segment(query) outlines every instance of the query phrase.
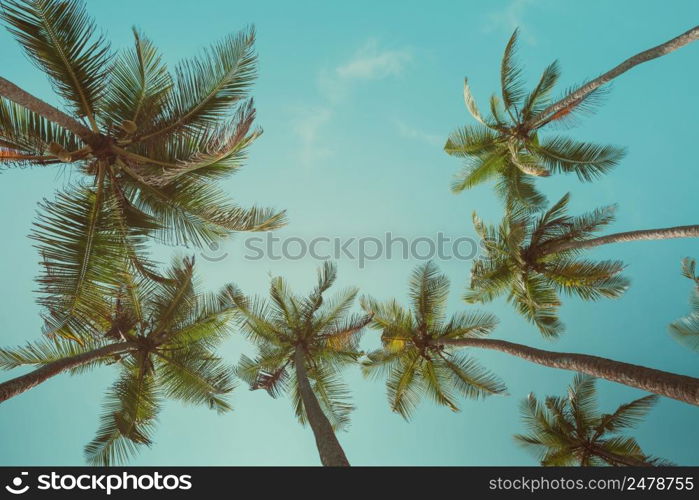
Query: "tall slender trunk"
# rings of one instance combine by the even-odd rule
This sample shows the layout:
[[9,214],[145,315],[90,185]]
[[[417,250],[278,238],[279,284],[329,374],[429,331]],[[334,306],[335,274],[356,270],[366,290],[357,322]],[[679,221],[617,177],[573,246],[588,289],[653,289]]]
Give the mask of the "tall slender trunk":
[[51,105],[33,96],[11,82],[1,77],[0,78],[0,95],[15,103],[28,109],[72,132],[82,139],[86,144],[90,143],[95,135],[86,127],[73,118]]
[[621,232],[581,241],[570,241],[548,246],[544,245],[541,251],[542,256],[563,251],[568,250],[589,248],[612,243],[648,240],[656,240],[682,238],[695,238],[699,237],[699,225],[688,225],[665,228]]
[[49,363],[38,368],[29,373],[15,378],[0,384],[0,403],[1,403],[32,388],[54,376],[73,368],[84,365],[103,357],[127,351],[131,348],[131,344],[127,342],[112,344],[84,353],[62,359]]
[[635,467],[652,467],[654,465],[644,460],[637,459],[633,457],[623,456],[613,453],[608,452],[602,448],[594,447],[592,453],[604,459],[613,465],[619,465]]
[[549,106],[526,124],[528,128],[535,128],[539,126],[554,114],[577,102],[598,88],[636,66],[643,63],[670,53],[690,43],[699,39],[699,26],[696,26],[688,31],[662,44],[637,54],[627,59],[609,71],[594,79],[585,84],[562,99]]
[[325,466],[348,466],[350,465],[329,421],[323,412],[309,382],[305,365],[305,357],[301,348],[297,348],[295,355],[295,368],[301,396],[308,421],[314,435],[321,462]]
[[481,348],[499,351],[545,366],[578,372],[626,385],[695,405],[699,405],[699,379],[595,356],[582,354],[552,352],[502,340],[474,338],[466,339],[445,339],[437,342],[442,345]]

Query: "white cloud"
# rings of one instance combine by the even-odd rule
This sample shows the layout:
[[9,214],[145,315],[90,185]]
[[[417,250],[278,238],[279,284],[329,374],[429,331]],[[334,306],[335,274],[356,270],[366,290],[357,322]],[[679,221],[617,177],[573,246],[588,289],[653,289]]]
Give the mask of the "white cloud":
[[396,120],[395,123],[399,133],[403,137],[420,141],[433,146],[441,147],[445,143],[444,138],[438,135],[427,133],[421,130],[416,129],[408,125],[404,122],[400,120]]
[[531,44],[536,44],[536,39],[527,26],[525,19],[525,15],[528,10],[539,2],[539,0],[511,0],[507,6],[489,14],[483,29],[487,32],[497,31],[503,31],[511,34],[515,28],[520,28],[521,35],[522,39]]
[[333,117],[336,108],[349,97],[353,84],[362,81],[375,81],[400,75],[413,57],[409,49],[382,49],[376,40],[370,39],[347,61],[332,68],[319,71],[317,79],[317,86],[322,102],[314,106],[303,107],[297,110],[293,130],[300,142],[299,160],[307,167],[329,158],[334,152],[322,138],[323,129]]
[[335,71],[336,75],[341,79],[348,80],[376,80],[398,75],[402,72],[407,63],[411,62],[412,56],[411,52],[405,49],[399,50],[381,50],[376,40],[369,40],[355,55],[350,61],[337,67]]
[[346,99],[351,90],[353,85],[359,82],[375,81],[398,76],[402,73],[412,59],[412,52],[407,49],[382,49],[375,39],[370,39],[347,61],[331,69],[324,69],[319,72],[317,82],[319,90],[324,98],[334,103],[339,103]]
[[297,117],[293,127],[294,133],[299,137],[301,146],[299,152],[299,159],[302,164],[306,166],[310,166],[317,162],[325,159],[330,156],[332,151],[327,147],[320,144],[319,135],[322,128],[332,117],[332,110],[326,107],[309,108],[300,109],[297,113]]

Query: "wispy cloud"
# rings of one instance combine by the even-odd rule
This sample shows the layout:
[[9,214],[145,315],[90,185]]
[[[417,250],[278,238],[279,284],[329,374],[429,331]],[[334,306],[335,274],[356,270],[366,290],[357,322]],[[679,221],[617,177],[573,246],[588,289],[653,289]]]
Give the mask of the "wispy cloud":
[[410,51],[405,49],[399,50],[382,50],[379,46],[377,41],[372,39],[367,42],[355,55],[351,60],[337,67],[335,72],[339,79],[346,80],[375,80],[397,75],[401,74],[405,67],[412,59],[412,55]]
[[526,14],[530,9],[538,4],[541,0],[511,0],[505,7],[491,12],[487,15],[487,19],[483,28],[485,32],[500,31],[511,33],[516,28],[520,28],[522,39],[530,44],[534,45],[537,41],[526,21]]
[[441,147],[444,143],[444,138],[438,135],[428,133],[410,126],[401,120],[396,120],[395,124],[398,130],[399,134],[403,137],[423,142],[433,146]]
[[376,81],[401,75],[412,59],[412,52],[407,49],[383,49],[376,39],[370,39],[356,51],[352,57],[334,67],[322,69],[318,74],[317,85],[320,96],[319,103],[315,105],[299,108],[293,128],[301,144],[299,159],[304,165],[309,166],[327,158],[333,154],[333,150],[321,139],[323,129],[333,117],[336,108],[346,100],[352,91],[352,87],[362,82]]
[[307,166],[328,158],[331,154],[331,150],[325,146],[322,146],[319,138],[319,134],[322,128],[332,117],[332,110],[326,107],[308,107],[297,110],[297,118],[293,126],[293,130],[300,140],[299,160],[303,164]]

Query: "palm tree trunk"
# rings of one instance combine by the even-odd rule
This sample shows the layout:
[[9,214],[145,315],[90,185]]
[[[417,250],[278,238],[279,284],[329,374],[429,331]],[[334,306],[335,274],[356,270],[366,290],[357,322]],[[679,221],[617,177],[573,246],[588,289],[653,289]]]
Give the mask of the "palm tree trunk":
[[305,365],[305,358],[301,348],[297,348],[295,355],[295,368],[301,396],[308,421],[314,435],[321,462],[325,466],[348,466],[350,465],[329,421],[323,412],[309,382]]
[[81,366],[103,357],[127,351],[131,348],[131,344],[127,342],[112,344],[84,353],[58,360],[47,364],[24,375],[15,378],[0,384],[0,403],[5,401],[30,389],[58,374],[73,368]]
[[619,465],[634,467],[652,467],[654,465],[644,460],[640,460],[632,457],[625,456],[621,456],[617,454],[608,452],[602,448],[594,447],[592,453],[602,458],[612,465]]
[[606,244],[622,242],[650,240],[656,240],[680,238],[694,238],[699,237],[699,225],[687,225],[665,228],[632,231],[617,233],[581,241],[570,241],[561,243],[548,247],[544,246],[541,251],[542,256],[569,250],[590,248]]
[[636,66],[643,63],[670,53],[690,43],[699,39],[699,26],[696,26],[688,31],[662,44],[635,55],[627,59],[609,71],[585,84],[559,101],[555,102],[529,121],[526,125],[528,128],[533,129],[539,126],[554,114],[577,102],[598,88]]
[[545,366],[578,372],[626,385],[695,405],[699,405],[699,379],[595,356],[582,354],[552,352],[506,341],[493,339],[468,338],[466,339],[444,339],[437,342],[442,345],[481,348],[499,351]]
[[0,78],[0,95],[15,103],[28,109],[72,132],[82,139],[87,145],[95,135],[89,129],[70,116],[49,104],[33,96],[11,82],[1,77]]

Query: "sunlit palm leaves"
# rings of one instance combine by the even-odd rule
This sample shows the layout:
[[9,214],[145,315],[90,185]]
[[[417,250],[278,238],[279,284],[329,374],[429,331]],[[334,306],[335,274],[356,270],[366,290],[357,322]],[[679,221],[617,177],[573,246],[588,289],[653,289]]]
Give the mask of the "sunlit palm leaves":
[[545,203],[545,198],[535,188],[533,178],[559,173],[575,173],[582,181],[591,181],[612,169],[624,155],[623,149],[577,141],[560,136],[539,137],[539,131],[546,125],[559,122],[589,108],[598,96],[600,91],[594,92],[575,102],[565,109],[541,121],[539,115],[552,102],[551,95],[560,75],[558,63],[554,62],[545,69],[538,83],[530,93],[525,91],[521,68],[515,61],[518,31],[515,31],[507,44],[501,65],[501,99],[494,95],[490,99],[490,113],[487,117],[478,109],[467,80],[464,85],[464,97],[467,108],[478,124],[465,126],[452,133],[444,147],[447,153],[464,159],[465,165],[452,184],[453,192],[460,192],[492,179],[497,179],[496,190],[506,202],[508,210],[519,208],[538,209]]
[[615,466],[636,465],[655,465],[661,462],[644,454],[634,438],[619,434],[638,425],[657,402],[658,396],[650,395],[620,406],[612,414],[600,414],[597,404],[595,385],[595,378],[580,374],[575,377],[566,397],[548,396],[542,403],[532,394],[522,402],[521,411],[523,421],[528,430],[528,434],[515,436],[516,440],[536,453],[542,466],[569,466],[573,465],[588,466],[610,465]]
[[197,294],[193,281],[193,261],[186,260],[172,267],[165,275],[167,279],[160,283],[143,279],[138,282],[125,279],[119,294],[110,301],[112,308],[108,311],[95,311],[89,324],[91,336],[87,337],[87,326],[83,327],[85,336],[81,344],[59,337],[41,340],[23,347],[0,350],[0,368],[9,369],[22,365],[42,365],[99,348],[112,343],[126,343],[124,353],[96,359],[71,371],[81,372],[100,364],[118,364],[121,372],[117,381],[108,392],[97,436],[86,447],[85,451],[88,462],[94,465],[106,465],[125,462],[141,445],[150,445],[157,415],[163,401],[170,398],[193,404],[203,404],[220,412],[230,410],[226,395],[234,388],[233,369],[215,354],[215,349],[228,333],[234,309],[226,289],[217,294]]
[[358,345],[360,332],[370,322],[371,316],[349,313],[357,293],[357,289],[347,289],[327,301],[324,295],[336,280],[336,267],[327,261],[319,273],[318,282],[311,294],[305,297],[292,294],[284,278],[276,277],[271,281],[269,302],[258,298],[248,298],[231,287],[230,292],[240,316],[242,330],[258,348],[257,356],[253,359],[243,356],[237,370],[238,376],[249,384],[252,390],[265,389],[273,398],[290,391],[297,417],[304,424],[308,418],[300,394],[295,368],[297,350],[301,350],[312,389],[325,415],[336,430],[344,427],[349,421],[349,414],[353,407],[349,402],[349,390],[340,378],[341,369],[347,365],[355,363],[359,357]]
[[485,225],[474,213],[474,225],[478,234],[483,240],[486,254],[475,261],[471,269],[470,289],[463,298],[470,303],[483,303],[505,294],[521,315],[536,325],[544,336],[556,336],[564,329],[556,314],[561,302],[558,294],[576,295],[585,300],[596,300],[603,297],[617,298],[627,289],[628,281],[620,275],[625,265],[619,261],[593,261],[579,258],[580,251],[572,249],[560,251],[555,247],[564,243],[584,240],[614,220],[614,207],[605,207],[580,216],[570,216],[566,213],[570,195],[566,195],[548,210],[537,216],[521,210],[504,219],[498,227]]
[[689,315],[674,322],[670,326],[670,330],[673,336],[682,343],[691,349],[699,352],[699,276],[696,275],[696,260],[688,257],[682,260],[682,275],[694,281],[695,285],[690,298],[690,303],[691,311]]
[[79,126],[86,120],[91,130],[79,136],[8,100],[0,97],[0,163],[11,166],[70,164],[86,178],[64,188],[54,201],[44,203],[33,236],[38,242],[45,271],[40,278],[43,305],[48,306],[49,331],[80,339],[84,313],[110,307],[99,300],[120,284],[117,270],[127,265],[143,276],[158,279],[142,250],[147,238],[153,237],[167,243],[202,246],[237,231],[273,230],[284,223],[284,214],[268,209],[239,207],[213,182],[234,172],[243,164],[248,148],[261,131],[254,129],[255,110],[248,95],[257,73],[253,30],[226,37],[196,58],[180,63],[171,75],[154,44],[135,30],[133,47],[114,55],[104,37],[99,35],[82,2],[74,0],[4,0],[0,16],[36,65],[44,71]]
[[107,394],[105,409],[97,435],[85,450],[88,461],[98,466],[125,461],[141,444],[150,445],[151,435],[162,400],[171,398],[194,404],[203,404],[220,412],[231,409],[225,397],[234,388],[232,367],[227,366],[213,351],[228,332],[228,326],[233,314],[233,307],[226,290],[216,294],[198,294],[194,287],[192,261],[185,261],[183,265],[173,267],[167,275],[168,281],[164,283],[150,282],[134,289],[118,303],[113,324],[118,320],[121,328],[110,333],[132,343],[135,349],[120,360],[121,376]]
[[485,336],[497,325],[496,317],[480,312],[456,314],[447,319],[445,311],[450,281],[431,263],[425,263],[414,271],[409,284],[411,308],[407,309],[395,302],[382,303],[370,298],[363,297],[361,301],[364,309],[373,315],[372,327],[381,331],[382,349],[368,353],[362,364],[366,376],[385,376],[389,403],[391,409],[408,419],[423,396],[428,396],[438,404],[446,406],[454,411],[458,410],[458,396],[476,398],[504,392],[505,388],[498,378],[478,365],[476,361],[441,344],[438,340]]
[[107,86],[111,55],[109,44],[105,38],[97,33],[96,26],[79,1],[33,0],[29,1],[3,1],[3,18],[8,25],[10,31],[22,45],[30,59],[50,77],[55,90],[70,107],[77,117],[87,119],[93,131],[98,132],[96,116]]

